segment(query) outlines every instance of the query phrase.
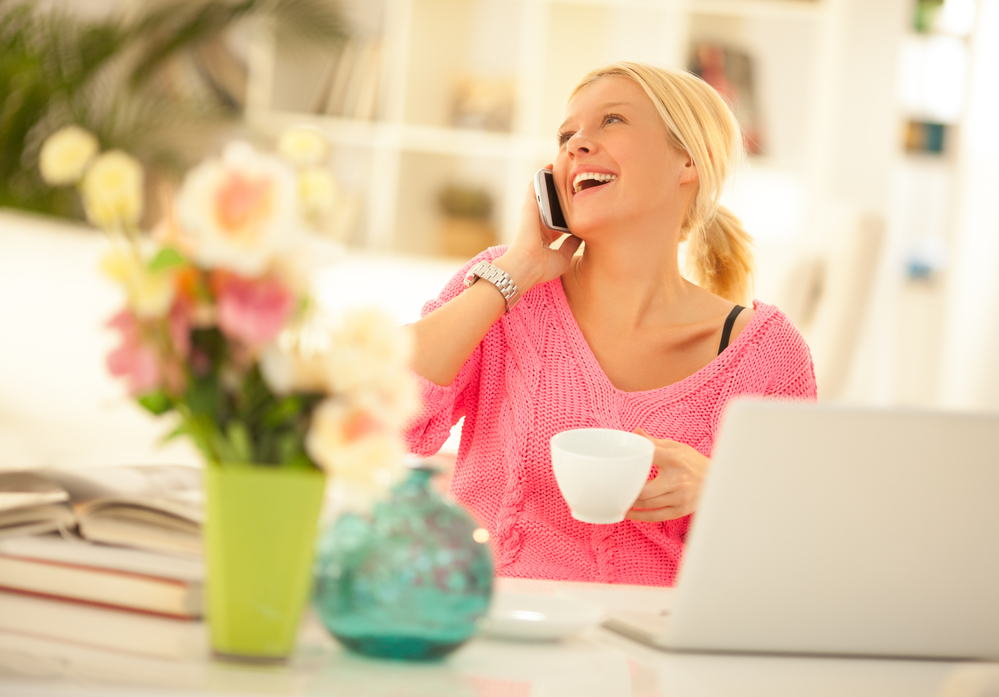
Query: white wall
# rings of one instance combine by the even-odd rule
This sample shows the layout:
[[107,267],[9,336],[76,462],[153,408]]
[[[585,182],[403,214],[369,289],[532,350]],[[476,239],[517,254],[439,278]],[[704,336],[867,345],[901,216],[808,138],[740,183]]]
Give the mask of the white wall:
[[972,71],[968,109],[960,144],[957,185],[959,202],[955,223],[955,258],[948,274],[949,282],[946,306],[946,321],[943,327],[944,345],[941,372],[941,400],[946,406],[965,409],[999,409],[999,291],[999,138],[999,0],[979,0],[978,20],[972,46]]

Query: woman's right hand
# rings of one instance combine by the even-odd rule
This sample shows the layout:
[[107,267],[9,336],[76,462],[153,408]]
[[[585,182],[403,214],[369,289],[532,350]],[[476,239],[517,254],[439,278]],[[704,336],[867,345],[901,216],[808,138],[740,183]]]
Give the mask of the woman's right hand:
[[564,234],[550,229],[542,223],[532,182],[527,189],[522,207],[517,233],[507,251],[492,263],[509,274],[522,294],[536,285],[550,281],[563,275],[568,268],[572,257],[578,249],[582,241],[574,236],[568,236],[556,250],[550,247]]
[[[496,287],[488,283],[476,283],[411,326],[414,339],[414,348],[409,365],[415,372],[434,383],[443,386],[451,384],[465,363],[493,324],[506,310],[505,300]],[[517,233],[514,240],[505,253],[491,263],[508,273],[522,295],[536,285],[558,278],[567,270],[571,259],[581,243],[581,239],[571,236],[565,239],[556,251],[549,246],[562,235],[542,225],[532,184],[526,192]]]

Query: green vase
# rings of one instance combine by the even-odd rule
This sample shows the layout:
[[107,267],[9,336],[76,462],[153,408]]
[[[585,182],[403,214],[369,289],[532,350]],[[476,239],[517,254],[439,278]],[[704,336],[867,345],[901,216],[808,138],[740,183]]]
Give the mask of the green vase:
[[207,500],[205,531],[207,563],[207,615],[213,651],[221,657],[262,662],[283,660],[291,653],[303,609],[309,594],[312,562],[318,521],[325,485],[325,476],[320,470],[279,466],[208,463],[205,469]]

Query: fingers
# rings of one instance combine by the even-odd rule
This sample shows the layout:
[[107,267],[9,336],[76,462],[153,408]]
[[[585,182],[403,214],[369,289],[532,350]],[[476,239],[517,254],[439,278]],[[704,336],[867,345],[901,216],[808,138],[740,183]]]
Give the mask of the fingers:
[[533,185],[533,183],[526,189],[515,243],[524,241],[531,247],[536,246],[539,240],[543,240],[546,229],[542,221]]
[[656,478],[646,483],[633,505],[640,508],[660,507],[666,505],[673,505],[679,502],[677,498],[687,488],[688,480],[677,473],[669,472],[661,472]]
[[627,519],[646,521],[656,521],[669,520],[685,516],[693,511],[695,507],[695,490],[682,481],[678,481],[675,477],[658,477],[645,486],[640,495],[626,515]]
[[581,239],[572,235],[568,235],[561,243],[557,250],[567,261],[577,252],[582,243]]
[[627,519],[639,521],[662,521],[676,519],[692,513],[696,508],[702,481],[710,460],[689,446],[673,440],[653,438],[641,428],[636,428],[634,432],[652,441],[655,446],[653,461],[658,469],[657,477],[645,483],[631,510],[626,515]]
[[688,504],[690,499],[689,492],[682,489],[675,489],[668,492],[658,495],[645,498],[639,498],[634,502],[633,507],[639,509],[652,509],[674,507],[682,507]]
[[667,507],[658,509],[640,510],[632,509],[628,511],[625,517],[628,520],[644,522],[659,522],[681,518],[693,512],[680,507]]

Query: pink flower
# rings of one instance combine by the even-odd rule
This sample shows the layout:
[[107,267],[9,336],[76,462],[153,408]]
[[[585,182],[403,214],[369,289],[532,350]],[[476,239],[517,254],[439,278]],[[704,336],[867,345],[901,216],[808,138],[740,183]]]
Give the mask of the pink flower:
[[161,374],[159,362],[155,351],[143,343],[138,323],[129,310],[123,310],[112,318],[106,325],[121,332],[122,344],[107,356],[107,366],[112,375],[125,378],[128,384],[130,394],[137,396],[153,391],[160,386]]
[[260,345],[273,340],[283,328],[295,305],[295,299],[291,291],[274,278],[247,279],[226,273],[215,285],[217,294],[219,328],[228,336],[251,345]]
[[181,298],[177,298],[167,317],[167,323],[169,334],[174,351],[179,359],[186,359],[190,353],[191,345],[190,335],[191,331],[191,308],[188,302]]

